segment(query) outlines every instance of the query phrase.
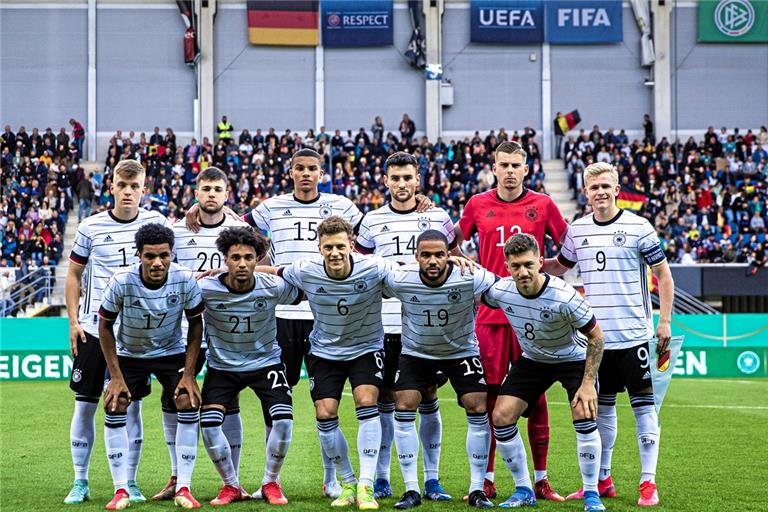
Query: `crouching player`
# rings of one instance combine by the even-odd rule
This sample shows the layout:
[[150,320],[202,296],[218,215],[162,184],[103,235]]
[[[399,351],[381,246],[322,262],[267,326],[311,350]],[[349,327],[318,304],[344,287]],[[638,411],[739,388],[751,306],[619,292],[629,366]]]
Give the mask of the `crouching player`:
[[[147,394],[146,383],[153,373],[167,393],[171,389],[178,422],[175,443],[178,466],[178,475],[174,500],[177,506],[189,509],[201,507],[189,491],[197,451],[200,393],[195,378],[195,365],[201,344],[203,304],[199,287],[190,271],[171,261],[174,238],[172,229],[150,222],[136,231],[135,242],[141,261],[115,273],[107,284],[99,314],[99,339],[111,378],[104,392],[106,451],[115,489],[115,496],[106,506],[106,510],[122,510],[129,506],[127,456],[129,448],[126,420],[127,407],[132,399],[140,400]],[[184,313],[189,321],[187,348],[182,338],[181,322]],[[118,332],[113,334],[113,325],[120,316]]]
[[301,297],[300,291],[277,276],[254,272],[257,263],[267,252],[268,240],[246,227],[232,227],[222,231],[216,241],[217,250],[224,255],[225,273],[202,279],[200,285],[206,307],[205,316],[208,371],[203,382],[201,425],[205,447],[224,483],[217,497],[211,501],[211,505],[223,505],[246,498],[242,493],[230,446],[222,428],[226,407],[245,388],[250,387],[262,402],[263,409],[269,412],[272,424],[266,447],[266,461],[261,490],[262,498],[272,505],[286,505],[288,501],[282,491],[278,478],[290,444],[292,432],[292,398],[276,336],[275,308],[279,304],[297,304]]
[[493,423],[499,451],[515,481],[515,491],[500,507],[511,508],[536,505],[536,498],[532,489],[523,442],[518,432],[517,422],[521,415],[527,417],[531,408],[554,383],[559,382],[566,390],[571,403],[573,423],[576,431],[578,460],[584,487],[584,510],[589,511],[605,511],[597,491],[601,450],[596,421],[597,413],[596,379],[604,347],[603,334],[588,304],[575,289],[560,279],[540,272],[543,262],[536,239],[527,234],[518,234],[509,238],[504,247],[505,261],[511,277],[500,280],[483,295],[483,300],[489,307],[502,309],[515,331],[523,349],[522,357],[512,366],[501,387],[498,401],[493,413]]

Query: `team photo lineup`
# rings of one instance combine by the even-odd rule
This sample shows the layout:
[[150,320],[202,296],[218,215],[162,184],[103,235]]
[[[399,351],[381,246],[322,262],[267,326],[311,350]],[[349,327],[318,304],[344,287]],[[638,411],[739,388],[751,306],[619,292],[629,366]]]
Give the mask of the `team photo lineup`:
[[[227,207],[231,183],[224,171],[210,166],[196,176],[195,205],[175,223],[159,212],[140,208],[147,173],[139,161],[123,159],[113,168],[113,208],[83,219],[77,230],[65,281],[73,364],[70,385],[75,397],[70,436],[74,482],[63,503],[75,505],[90,500],[89,469],[100,426],[95,419],[100,403],[104,413],[103,440],[115,493],[104,508],[121,511],[133,503],[168,500],[187,510],[209,505],[194,495],[194,466],[212,463],[222,482],[211,507],[247,500],[285,506],[291,500],[291,480],[281,478],[282,467],[319,456],[324,470],[315,483],[330,507],[411,509],[429,502],[465,501],[472,508],[517,508],[576,499],[585,511],[604,511],[616,492],[610,471],[618,427],[617,402],[625,391],[636,423],[621,428],[636,434],[639,463],[634,499],[639,507],[661,503],[655,475],[660,451],[660,428],[650,370],[652,350],[661,355],[669,350],[674,282],[655,228],[644,218],[616,205],[620,187],[617,168],[605,162],[588,165],[581,176],[591,213],[568,225],[552,198],[526,187],[526,150],[510,140],[496,145],[491,164],[497,187],[470,197],[458,222],[422,194],[418,159],[404,151],[389,154],[384,170],[390,202],[364,215],[348,197],[318,191],[326,158],[306,147],[289,158],[293,192],[272,196],[241,217]],[[143,441],[143,419],[141,401],[153,392],[161,397],[162,427],[169,455],[167,484],[145,496],[136,481]],[[442,422],[438,391],[452,390],[466,417],[465,487],[450,494],[440,481]],[[578,452],[569,470],[582,476],[579,489],[560,489],[547,477],[551,407],[569,408]],[[244,431],[258,426],[241,422],[241,391],[256,394],[265,431],[263,479],[243,482],[240,470]],[[291,453],[294,421],[315,425],[321,453]],[[357,468],[339,421],[342,396],[355,403]],[[315,417],[294,412],[293,399],[305,370]],[[657,280],[660,300],[658,324],[654,325],[648,273]],[[560,383],[569,403],[548,406],[545,392]],[[582,274],[583,294],[559,277],[576,266]],[[477,262],[462,253],[462,243],[477,236]],[[497,489],[495,472],[509,471],[514,487]],[[519,426],[526,417],[532,472]],[[555,244],[557,256],[547,257],[546,248]]]

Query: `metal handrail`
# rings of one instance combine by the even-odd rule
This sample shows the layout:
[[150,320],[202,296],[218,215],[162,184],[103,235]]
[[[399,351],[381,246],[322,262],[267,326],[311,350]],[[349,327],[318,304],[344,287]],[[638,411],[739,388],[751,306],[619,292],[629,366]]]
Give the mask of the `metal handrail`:
[[[22,286],[16,287],[9,293],[7,298],[0,299],[0,317],[5,317],[10,316],[14,311],[23,309],[24,307],[35,303],[37,297],[41,290],[43,291],[43,297],[49,300],[53,292],[53,282],[55,279],[55,267],[51,266],[44,266],[27,273],[16,281],[25,282]],[[41,272],[41,270],[47,270],[47,272]],[[43,284],[42,288],[38,285]]]

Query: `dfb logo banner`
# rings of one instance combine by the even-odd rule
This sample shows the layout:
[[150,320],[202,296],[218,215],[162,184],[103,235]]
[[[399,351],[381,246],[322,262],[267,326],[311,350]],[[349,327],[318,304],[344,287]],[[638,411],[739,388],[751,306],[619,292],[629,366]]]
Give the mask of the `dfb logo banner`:
[[478,43],[516,44],[541,44],[544,40],[544,9],[542,0],[472,0],[470,8],[471,41]]
[[593,44],[614,43],[623,42],[623,27],[622,4],[620,0],[579,1],[573,0],[554,0],[546,2],[546,38],[549,43],[556,44]]
[[384,46],[393,44],[393,0],[361,0],[353,2],[342,0],[322,0],[321,8],[322,44],[326,47],[351,47]]
[[698,7],[698,41],[703,42],[732,43],[751,43],[768,42],[768,3],[764,0],[700,0]]

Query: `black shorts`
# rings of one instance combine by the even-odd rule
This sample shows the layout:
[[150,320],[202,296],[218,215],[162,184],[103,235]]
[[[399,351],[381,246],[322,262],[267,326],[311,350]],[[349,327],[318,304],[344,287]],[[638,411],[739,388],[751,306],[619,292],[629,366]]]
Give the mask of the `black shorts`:
[[599,389],[601,394],[613,394],[628,391],[630,395],[634,394],[646,388],[652,388],[652,381],[650,371],[650,364],[648,343],[646,342],[634,347],[623,349],[604,351],[602,360],[598,375]]
[[384,383],[382,386],[383,389],[393,389],[396,375],[398,368],[399,359],[402,349],[401,334],[385,334],[384,341]]
[[582,382],[586,362],[581,361],[554,363],[549,364],[534,361],[522,356],[512,365],[500,388],[499,395],[507,395],[514,396],[526,402],[528,406],[522,415],[527,417],[540,398],[554,383],[559,382],[567,392],[569,402],[573,399]]
[[486,392],[487,388],[483,366],[479,356],[472,356],[463,358],[435,360],[402,354],[399,360],[399,369],[396,377],[394,390],[398,391],[411,390],[417,390],[424,394],[428,389],[436,384],[439,380],[438,372],[442,372],[449,380],[459,398],[469,393]]
[[[141,400],[149,394],[149,389],[147,385],[153,373],[163,387],[163,394],[168,394],[171,398],[182,376],[185,363],[185,353],[167,356],[154,358],[137,358],[118,356],[119,366],[126,384],[131,394],[133,400]],[[167,409],[163,406],[167,412],[176,412],[176,408],[172,399]]]
[[287,381],[283,364],[282,363],[250,372],[225,371],[209,368],[205,376],[202,391],[202,405],[225,405],[229,409],[228,405],[237,400],[240,392],[246,388],[250,388],[254,391],[261,402],[263,409],[271,412],[272,419],[291,419],[292,415],[285,416],[287,408],[279,407],[272,412],[273,405],[287,405],[289,411],[292,405],[291,389]]
[[[164,412],[170,412],[174,411],[173,389],[166,389],[164,388],[161,393],[161,407]],[[198,376],[202,370],[206,362],[206,358],[207,348],[201,348],[199,352],[195,367],[195,375]],[[239,407],[239,401],[236,396],[234,401],[226,405],[228,410]]]
[[[106,363],[101,350],[99,339],[85,332],[87,343],[78,340],[78,356],[74,358],[72,373],[70,377],[70,387],[77,395],[97,399],[101,396],[109,379],[109,374]],[[151,381],[149,378],[137,393],[142,396],[148,396],[151,391]]]
[[340,400],[346,382],[348,378],[353,390],[360,385],[372,385],[380,388],[384,381],[384,355],[383,350],[377,350],[362,355],[354,359],[346,361],[339,361],[324,359],[310,354],[306,356],[307,368],[309,375],[310,393],[313,401],[329,398]]
[[86,342],[84,343],[78,339],[77,344],[77,349],[78,355],[74,357],[72,372],[70,378],[70,388],[78,395],[86,397],[97,398],[101,396],[106,382],[105,376],[107,369],[106,363],[100,345],[99,339],[86,332],[85,334]]
[[285,367],[286,376],[291,387],[295,386],[299,382],[301,375],[302,363],[309,351],[309,343],[308,339],[313,327],[313,320],[309,320],[276,318],[276,326],[278,343],[281,349],[281,359]]

